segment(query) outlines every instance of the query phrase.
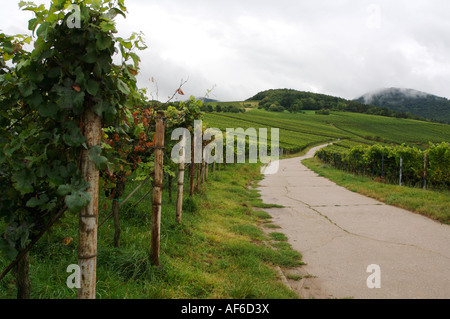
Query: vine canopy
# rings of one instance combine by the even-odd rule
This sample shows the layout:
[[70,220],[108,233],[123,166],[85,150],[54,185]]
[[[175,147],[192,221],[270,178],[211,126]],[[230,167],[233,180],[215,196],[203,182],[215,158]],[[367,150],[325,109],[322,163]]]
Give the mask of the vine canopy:
[[[0,218],[5,216],[8,226],[0,241],[0,248],[12,256],[22,247],[33,234],[42,229],[48,220],[65,204],[71,212],[77,212],[89,204],[88,184],[81,176],[79,161],[82,150],[87,148],[83,124],[83,114],[89,109],[102,117],[103,125],[119,126],[124,119],[125,110],[141,102],[142,97],[136,85],[136,76],[139,71],[139,58],[135,51],[146,49],[142,34],[134,33],[127,40],[117,36],[115,20],[117,16],[127,16],[123,0],[88,0],[84,1],[52,0],[49,10],[43,5],[38,6],[31,2],[20,2],[19,6],[22,10],[34,12],[34,16],[27,25],[33,36],[0,34],[0,191],[2,195],[0,202]],[[90,157],[99,169],[106,166],[107,158],[99,146],[90,148]],[[34,44],[31,51],[25,50],[30,44]]]

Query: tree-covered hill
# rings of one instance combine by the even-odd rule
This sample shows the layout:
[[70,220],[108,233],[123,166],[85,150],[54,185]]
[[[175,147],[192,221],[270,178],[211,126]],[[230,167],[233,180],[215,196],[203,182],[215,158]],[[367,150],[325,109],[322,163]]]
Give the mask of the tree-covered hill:
[[272,90],[262,91],[246,101],[259,101],[259,106],[267,110],[274,111],[282,111],[287,110],[293,112],[297,112],[303,110],[319,110],[325,108],[337,107],[339,103],[346,103],[344,99],[327,95],[301,91],[290,89],[274,89]]
[[423,117],[409,113],[392,110],[386,107],[377,107],[373,105],[369,105],[361,102],[328,95],[289,89],[273,89],[260,92],[246,101],[254,101],[258,102],[258,108],[276,112],[288,111],[293,113],[305,110],[327,110],[344,111],[384,116],[402,118],[408,118],[420,120],[426,119]]
[[395,111],[408,113],[441,122],[450,123],[450,102],[448,99],[412,89],[394,88],[390,88],[368,93],[355,100],[356,102],[368,104],[380,107],[385,107]]

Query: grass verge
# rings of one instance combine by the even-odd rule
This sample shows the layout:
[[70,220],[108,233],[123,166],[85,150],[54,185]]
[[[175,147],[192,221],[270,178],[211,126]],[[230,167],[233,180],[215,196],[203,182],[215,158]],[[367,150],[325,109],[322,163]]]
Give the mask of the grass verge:
[[[260,166],[255,164],[229,166],[224,170],[210,174],[208,182],[201,185],[199,192],[191,199],[186,192],[182,225],[175,223],[175,189],[173,202],[169,202],[167,189],[163,195],[163,209],[161,225],[161,267],[153,267],[148,260],[151,234],[151,195],[137,206],[125,205],[121,210],[121,248],[113,248],[114,227],[111,219],[98,230],[97,299],[294,299],[299,297],[281,282],[274,266],[287,268],[301,266],[301,255],[286,245],[277,245],[278,235],[267,236],[261,229],[261,225],[270,223],[270,215],[252,206],[262,206],[257,191],[250,187],[260,178]],[[32,289],[31,299],[76,299],[76,290],[67,288],[66,281],[70,273],[65,272],[68,266],[77,263],[78,215],[67,214],[58,225],[33,248],[30,255]],[[15,298],[16,292],[13,275],[9,274],[0,284],[0,299]],[[144,187],[133,197],[136,201],[149,190]],[[0,254],[0,269],[4,268],[9,262]],[[100,211],[100,220],[107,216],[111,206],[109,202],[109,209]],[[102,196],[99,207],[108,202]],[[130,183],[128,193],[137,185]],[[5,225],[0,220],[0,232]]]
[[382,183],[374,181],[369,177],[355,175],[333,168],[329,165],[322,162],[316,158],[312,158],[303,161],[303,164],[318,174],[331,180],[337,184],[350,190],[378,200],[387,204],[406,209],[413,212],[418,213],[445,224],[450,224],[450,191],[445,191],[425,190],[421,189]]

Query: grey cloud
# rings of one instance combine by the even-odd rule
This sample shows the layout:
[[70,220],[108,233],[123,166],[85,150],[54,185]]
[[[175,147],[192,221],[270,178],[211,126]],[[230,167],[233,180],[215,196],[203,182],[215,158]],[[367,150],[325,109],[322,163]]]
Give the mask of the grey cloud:
[[[118,23],[121,35],[125,36],[133,31],[144,31],[149,47],[147,51],[139,53],[142,59],[142,73],[139,77],[139,85],[155,91],[154,84],[148,80],[153,77],[158,81],[159,97],[163,101],[179,84],[180,80],[189,78],[185,92],[197,96],[202,96],[216,84],[212,97],[222,100],[240,100],[245,99],[264,89],[286,87],[335,95],[347,98],[356,98],[365,92],[384,87],[407,87],[450,98],[448,88],[450,84],[450,36],[449,1],[403,0],[394,1],[380,0],[261,1],[251,0],[208,1],[204,0],[167,0],[163,1],[126,0],[129,11],[128,18]],[[3,5],[14,14],[7,14],[7,9],[0,12],[1,23],[0,28],[9,33],[17,32],[17,25],[24,24],[22,32],[26,32],[26,17],[17,8],[17,4],[12,1]]]

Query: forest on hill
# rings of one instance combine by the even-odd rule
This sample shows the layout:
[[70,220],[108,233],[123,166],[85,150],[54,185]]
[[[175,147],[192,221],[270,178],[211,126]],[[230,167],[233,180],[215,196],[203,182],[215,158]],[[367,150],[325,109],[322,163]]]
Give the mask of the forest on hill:
[[273,89],[260,92],[245,101],[254,101],[258,102],[258,108],[276,112],[288,111],[292,113],[300,112],[304,110],[314,110],[319,111],[324,110],[343,111],[400,118],[406,118],[418,120],[426,120],[426,118],[421,116],[415,115],[409,112],[403,112],[392,110],[387,107],[379,107],[362,103],[361,102],[328,95],[289,89]]
[[448,99],[412,89],[391,88],[365,94],[355,101],[358,102],[373,105],[379,107],[385,107],[398,112],[407,112],[422,117],[445,123],[450,124],[450,102]]

